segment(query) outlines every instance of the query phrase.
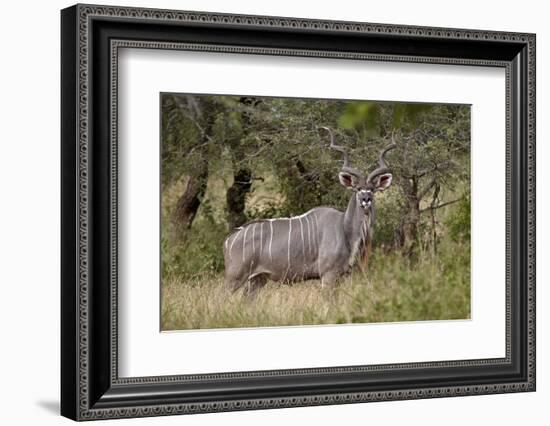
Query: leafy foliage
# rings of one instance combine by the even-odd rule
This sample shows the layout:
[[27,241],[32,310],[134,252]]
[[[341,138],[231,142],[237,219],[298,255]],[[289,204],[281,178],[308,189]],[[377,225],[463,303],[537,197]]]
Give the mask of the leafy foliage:
[[471,200],[469,196],[464,196],[457,205],[457,207],[449,217],[446,222],[449,232],[450,238],[454,241],[464,240],[469,242],[471,237]]
[[[328,205],[344,210],[351,194],[339,184],[338,175],[342,162],[341,156],[329,148],[328,134],[320,128],[326,125],[333,130],[338,144],[347,148],[352,165],[368,174],[377,164],[379,152],[393,141],[398,147],[386,156],[394,177],[392,187],[376,196],[376,214],[373,243],[374,253],[367,275],[377,292],[383,285],[383,279],[390,283],[396,295],[372,302],[373,293],[354,286],[353,299],[359,308],[335,315],[330,321],[389,320],[383,311],[392,310],[395,319],[442,318],[446,308],[452,317],[468,311],[462,304],[469,303],[469,269],[470,199],[464,188],[469,188],[470,170],[470,108],[462,105],[446,105],[227,96],[199,96],[164,94],[162,98],[162,266],[163,282],[184,286],[218,285],[223,268],[222,243],[236,217],[239,221],[301,214],[314,207]],[[196,213],[189,220],[189,228],[183,229],[174,222],[174,213],[189,181],[202,177],[206,190],[195,193]],[[245,199],[242,212],[229,211],[227,195],[240,190],[235,184],[240,175],[250,177],[238,194]],[[426,307],[435,290],[457,302],[451,309],[442,299],[438,309]],[[411,307],[416,299],[424,308],[415,310]],[[319,319],[313,310],[307,317]],[[449,285],[436,284],[435,278]],[[460,256],[448,255],[459,250]]]

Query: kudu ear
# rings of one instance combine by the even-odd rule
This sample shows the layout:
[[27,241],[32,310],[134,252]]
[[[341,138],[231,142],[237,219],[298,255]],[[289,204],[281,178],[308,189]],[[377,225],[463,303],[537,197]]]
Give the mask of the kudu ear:
[[354,188],[356,183],[356,179],[352,174],[345,172],[339,172],[339,178],[340,182],[344,187],[352,189]]
[[375,183],[375,187],[376,191],[382,191],[386,189],[391,185],[392,181],[392,174],[390,173],[384,173],[386,174],[382,174],[377,177]]

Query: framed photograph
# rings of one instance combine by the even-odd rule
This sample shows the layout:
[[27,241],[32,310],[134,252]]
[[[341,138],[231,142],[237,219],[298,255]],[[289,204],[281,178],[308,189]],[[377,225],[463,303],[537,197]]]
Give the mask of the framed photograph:
[[61,413],[69,419],[84,420],[535,391],[535,35],[502,32],[84,5],[77,5],[61,11],[62,87],[62,154]]

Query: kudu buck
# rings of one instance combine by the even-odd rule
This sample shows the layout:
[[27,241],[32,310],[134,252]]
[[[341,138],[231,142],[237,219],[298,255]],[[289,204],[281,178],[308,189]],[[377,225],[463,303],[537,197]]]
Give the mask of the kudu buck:
[[246,293],[253,294],[266,284],[268,279],[288,283],[320,278],[322,286],[334,286],[342,275],[348,272],[365,250],[371,236],[374,217],[374,193],[390,187],[392,180],[392,174],[385,161],[385,154],[396,146],[393,144],[382,150],[379,157],[379,166],[367,176],[360,171],[350,166],[347,152],[344,147],[335,144],[333,131],[326,127],[321,128],[327,130],[330,136],[330,147],[343,155],[343,165],[339,175],[340,182],[344,187],[353,191],[345,212],[329,207],[316,207],[301,215],[293,217],[256,220],[235,229],[226,239],[224,243],[225,273],[225,287],[235,292],[247,282]]

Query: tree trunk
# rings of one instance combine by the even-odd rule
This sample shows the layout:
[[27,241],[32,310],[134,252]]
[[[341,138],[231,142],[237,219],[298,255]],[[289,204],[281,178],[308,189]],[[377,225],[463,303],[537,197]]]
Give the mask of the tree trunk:
[[[208,168],[209,160],[208,155],[208,151],[205,147],[208,142],[212,132],[212,127],[218,110],[216,104],[207,100],[207,98],[199,98],[192,96],[186,96],[186,105],[179,100],[178,105],[182,111],[188,110],[190,115],[186,115],[186,119],[191,120],[199,128],[201,135],[197,142],[197,146],[202,154],[199,160],[191,172],[185,191],[180,197],[177,202],[173,218],[176,227],[182,230],[191,228],[193,222],[207,187],[209,173]],[[177,96],[173,99],[180,99]]]
[[433,249],[433,254],[436,255],[437,253],[437,231],[436,224],[437,226],[435,215],[435,208],[438,202],[438,198],[440,190],[440,186],[436,184],[433,195],[431,205],[431,210],[430,210],[432,226]]
[[405,218],[405,222],[403,226],[403,250],[406,255],[410,256],[413,254],[418,242],[418,232],[420,217],[419,203],[418,200],[411,200],[409,204],[409,211]]
[[228,189],[226,194],[227,210],[227,220],[229,231],[241,225],[247,221],[247,218],[244,212],[245,210],[245,203],[247,194],[250,192],[252,183],[252,174],[249,168],[240,168],[234,175],[234,180],[232,185]]
[[187,229],[191,228],[194,219],[201,202],[201,200],[206,190],[208,178],[208,164],[205,160],[197,171],[189,177],[185,191],[178,200],[176,206],[173,219],[177,227],[181,229]]
[[403,221],[401,233],[401,243],[403,251],[407,256],[411,256],[415,250],[418,240],[418,236],[420,217],[420,201],[418,198],[418,183],[416,179],[411,179],[410,181],[403,185],[408,205],[408,211]]

